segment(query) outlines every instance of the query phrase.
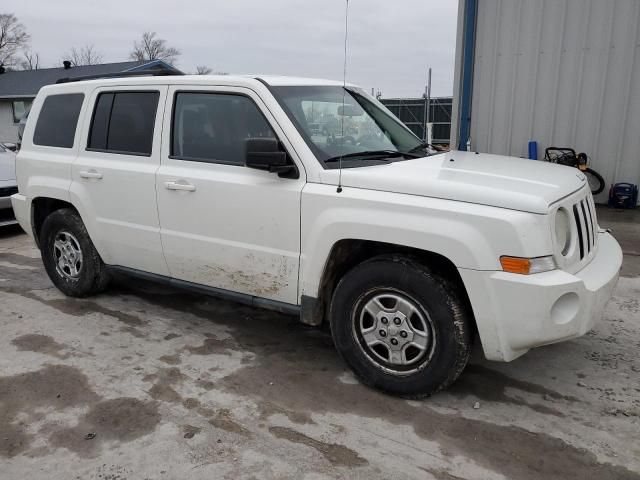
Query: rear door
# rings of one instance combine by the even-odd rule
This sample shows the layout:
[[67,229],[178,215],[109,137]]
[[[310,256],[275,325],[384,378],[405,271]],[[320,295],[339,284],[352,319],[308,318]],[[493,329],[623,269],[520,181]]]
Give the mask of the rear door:
[[70,193],[73,203],[81,209],[80,213],[94,243],[106,263],[168,276],[168,271],[161,247],[155,188],[155,176],[160,164],[161,132],[163,107],[166,97],[167,87],[154,85],[143,87],[113,87],[96,89],[91,95],[88,108],[85,112],[84,124],[78,156],[72,167],[72,181]]
[[[235,292],[296,305],[300,248],[300,200],[305,174],[287,139],[260,98],[251,89],[227,87],[170,87],[165,111],[162,159],[157,178],[158,204],[164,253],[172,276],[177,279]],[[246,138],[276,137],[298,167],[299,178],[283,178],[274,173],[247,168],[244,163]]]

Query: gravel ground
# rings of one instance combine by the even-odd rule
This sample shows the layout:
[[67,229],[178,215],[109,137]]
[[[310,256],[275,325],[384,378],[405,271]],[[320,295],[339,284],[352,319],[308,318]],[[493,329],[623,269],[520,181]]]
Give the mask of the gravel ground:
[[470,366],[453,388],[424,401],[408,401],[386,396],[361,386],[339,361],[326,331],[304,327],[289,317],[131,280],[120,279],[108,293],[86,300],[67,299],[52,286],[42,268],[38,252],[27,237],[14,227],[0,232],[0,479],[186,479],[236,478],[489,479],[640,479],[640,270],[638,266],[640,223],[601,211],[601,224],[622,225],[621,242],[626,253],[623,275],[601,323],[584,338],[534,350],[510,364],[488,363],[477,348]]

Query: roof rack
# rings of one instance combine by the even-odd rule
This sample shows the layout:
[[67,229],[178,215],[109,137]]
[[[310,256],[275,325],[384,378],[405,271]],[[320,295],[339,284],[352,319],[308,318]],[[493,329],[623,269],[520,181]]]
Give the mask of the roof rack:
[[100,74],[88,75],[73,77],[67,77],[61,78],[56,81],[56,84],[68,83],[95,79],[128,77],[147,76],[169,76],[184,75],[183,73],[178,71],[156,70],[142,70],[138,71],[129,71]]

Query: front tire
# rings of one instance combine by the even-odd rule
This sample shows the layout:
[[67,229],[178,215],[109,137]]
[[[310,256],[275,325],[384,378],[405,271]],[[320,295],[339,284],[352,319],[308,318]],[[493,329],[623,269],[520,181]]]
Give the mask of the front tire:
[[470,353],[472,320],[467,301],[457,284],[441,274],[409,258],[395,255],[377,257],[355,267],[344,276],[335,289],[330,310],[330,322],[334,343],[341,356],[359,378],[367,385],[395,395],[412,398],[425,397],[445,388],[456,380],[467,364]]
[[50,214],[45,220],[42,226],[40,238],[42,260],[47,274],[57,288],[67,296],[76,297],[86,297],[104,291],[108,285],[109,276],[105,266],[96,250],[78,213],[72,209],[60,209]]

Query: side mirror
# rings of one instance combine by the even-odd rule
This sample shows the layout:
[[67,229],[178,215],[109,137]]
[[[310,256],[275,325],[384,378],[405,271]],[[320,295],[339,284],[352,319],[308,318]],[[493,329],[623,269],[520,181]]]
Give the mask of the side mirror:
[[297,168],[289,159],[287,153],[280,148],[279,141],[273,138],[251,138],[246,140],[246,158],[245,163],[247,167],[268,171],[274,173],[278,173],[280,177],[294,178],[298,178]]

